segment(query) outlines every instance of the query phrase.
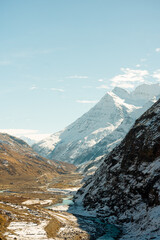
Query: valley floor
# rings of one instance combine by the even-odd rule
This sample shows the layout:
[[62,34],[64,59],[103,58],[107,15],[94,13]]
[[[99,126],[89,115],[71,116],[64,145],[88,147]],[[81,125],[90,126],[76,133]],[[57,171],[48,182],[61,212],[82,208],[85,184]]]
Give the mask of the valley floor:
[[88,233],[80,228],[76,217],[72,214],[66,211],[67,210],[62,211],[57,209],[53,210],[46,208],[49,206],[62,202],[64,198],[79,187],[80,187],[81,176],[76,173],[70,174],[63,174],[59,177],[55,178],[50,182],[38,181],[34,183],[33,179],[11,179],[4,183],[1,178],[0,185],[0,240],[9,240],[13,239],[22,240],[30,240],[32,239],[36,240],[44,239],[42,240],[53,239],[70,239],[74,240],[83,239],[89,239]]
[[25,178],[21,179],[17,178],[9,179],[5,181],[0,180],[0,240],[75,240],[81,240],[79,239],[88,240],[103,239],[112,240],[116,239],[120,232],[118,228],[110,224],[106,224],[102,219],[96,217],[95,213],[89,213],[83,210],[82,206],[73,204],[72,197],[81,185],[82,176],[78,173],[72,172],[73,173],[62,174],[55,177],[50,182],[43,176],[39,179]]

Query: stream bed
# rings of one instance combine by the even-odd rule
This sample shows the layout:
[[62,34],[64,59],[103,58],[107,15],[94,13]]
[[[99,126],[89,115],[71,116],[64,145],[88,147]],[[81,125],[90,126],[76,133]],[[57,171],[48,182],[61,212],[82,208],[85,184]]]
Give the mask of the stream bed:
[[59,203],[45,208],[52,209],[54,212],[55,210],[62,211],[66,211],[76,217],[78,223],[80,228],[85,231],[90,235],[90,240],[117,240],[119,235],[120,235],[121,231],[118,227],[112,224],[106,223],[108,222],[104,219],[94,216],[93,216],[84,210],[82,206],[78,205],[78,206],[74,204],[74,202],[72,200],[72,196],[67,196],[63,199],[62,203]]

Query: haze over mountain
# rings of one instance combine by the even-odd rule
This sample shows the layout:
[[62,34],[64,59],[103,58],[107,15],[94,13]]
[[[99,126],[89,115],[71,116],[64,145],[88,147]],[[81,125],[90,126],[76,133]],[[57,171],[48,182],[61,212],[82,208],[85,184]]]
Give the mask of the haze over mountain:
[[102,99],[97,104],[81,117],[63,130],[54,134],[34,145],[33,144],[33,149],[41,155],[50,159],[56,159],[69,162],[77,165],[99,158],[113,149],[113,147],[119,143],[124,137],[136,119],[154,103],[160,93],[160,84],[156,84],[150,85],[144,84],[137,87],[134,91],[130,93],[123,89],[118,87],[114,88],[113,91],[106,93]]
[[107,218],[110,221],[123,224],[123,235],[121,239],[126,240],[138,240],[151,239],[160,240],[160,99],[154,105],[139,118],[119,146],[115,147],[113,151],[107,156],[102,164],[98,169],[95,174],[90,177],[78,192],[75,199],[76,203],[83,203],[83,204],[87,210],[93,210]]

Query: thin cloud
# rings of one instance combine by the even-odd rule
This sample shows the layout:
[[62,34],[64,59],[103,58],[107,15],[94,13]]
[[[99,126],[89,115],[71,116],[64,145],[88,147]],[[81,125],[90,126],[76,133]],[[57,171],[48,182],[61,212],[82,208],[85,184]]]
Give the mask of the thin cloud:
[[88,79],[88,76],[84,76],[76,75],[72,75],[74,76],[69,76],[66,78],[73,79]]
[[116,76],[111,79],[110,78],[111,84],[112,88],[113,87],[117,86],[118,87],[132,88],[136,85],[140,83],[141,83],[145,82],[145,78],[150,75],[149,74],[147,70],[136,70],[128,68],[121,68],[122,74],[120,74]]
[[93,104],[98,102],[99,101],[91,100],[76,100],[77,103],[89,104]]
[[41,90],[41,91],[45,90],[43,91],[49,90],[59,92],[65,92],[65,90],[60,88],[40,88],[35,85],[34,85],[29,89],[32,91],[36,90],[37,89]]
[[11,65],[11,62],[9,61],[0,61],[0,66],[6,66]]
[[145,58],[141,58],[140,61],[142,62],[146,62],[148,60]]
[[95,88],[100,89],[109,89],[109,87],[108,86],[103,84],[104,85],[101,85]]
[[155,50],[156,52],[160,52],[160,48],[156,48]]
[[[124,89],[132,89],[136,86],[135,85],[131,83],[127,83],[126,82],[122,83],[118,85],[115,85],[118,87],[120,87]],[[115,87],[115,86],[114,86],[114,87]]]
[[153,73],[152,77],[158,79],[156,80],[160,81],[160,69],[159,69],[154,72]]
[[34,86],[33,86],[29,89],[31,90],[35,90],[39,88],[35,86]]
[[22,58],[33,57],[37,55],[44,55],[52,53],[54,50],[55,49],[44,49],[40,50],[27,50],[18,52],[13,54],[13,57]]
[[41,81],[42,79],[38,76],[30,75],[26,74],[28,75],[24,75],[24,77],[30,80],[33,80],[33,82],[36,81]]
[[88,89],[93,88],[93,86],[83,86],[84,89]]
[[103,82],[105,80],[103,79],[98,79],[98,82]]
[[21,137],[23,136],[31,139],[37,141],[39,141],[51,135],[52,134],[43,134],[39,133],[39,131],[38,130],[28,129],[0,129],[1,134],[2,133],[6,133],[10,135],[16,136],[17,137]]
[[62,92],[66,92],[65,91],[64,89],[56,88],[51,88],[52,91]]
[[5,133],[7,133],[13,135],[23,135],[30,134],[34,134],[38,133],[38,130],[28,129],[0,129],[0,132]]
[[38,133],[36,134],[29,134],[24,137],[26,137],[30,138],[32,140],[37,141],[41,141],[41,140],[46,138],[50,136],[52,134],[42,134]]

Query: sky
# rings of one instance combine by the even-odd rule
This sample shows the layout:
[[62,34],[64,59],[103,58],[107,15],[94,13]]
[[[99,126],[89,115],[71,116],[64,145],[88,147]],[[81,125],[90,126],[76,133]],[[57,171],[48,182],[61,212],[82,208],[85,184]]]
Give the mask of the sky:
[[0,107],[1,111],[0,120],[0,130],[16,134],[35,137],[43,137],[61,130],[79,117],[87,111],[109,91],[118,86],[130,91],[140,84],[145,83],[155,83],[160,82],[160,0],[154,0],[41,0],[0,0]]

